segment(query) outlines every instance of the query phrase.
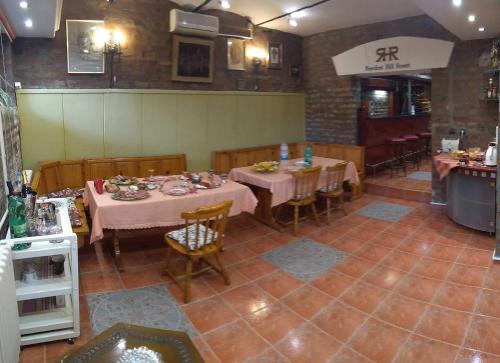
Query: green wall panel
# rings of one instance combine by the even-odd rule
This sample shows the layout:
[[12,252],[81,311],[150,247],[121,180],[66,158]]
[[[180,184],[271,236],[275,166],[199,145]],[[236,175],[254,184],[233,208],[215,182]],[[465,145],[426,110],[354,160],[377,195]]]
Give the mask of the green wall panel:
[[186,153],[189,170],[206,170],[210,165],[212,151],[270,144],[303,140],[305,136],[305,99],[303,94],[231,92],[144,90],[19,90],[18,95],[18,104],[21,121],[21,136],[24,167],[34,168],[40,161],[100,157],[139,156]]
[[64,135],[65,139],[66,159],[98,158],[104,156],[104,96],[101,94],[63,94]]

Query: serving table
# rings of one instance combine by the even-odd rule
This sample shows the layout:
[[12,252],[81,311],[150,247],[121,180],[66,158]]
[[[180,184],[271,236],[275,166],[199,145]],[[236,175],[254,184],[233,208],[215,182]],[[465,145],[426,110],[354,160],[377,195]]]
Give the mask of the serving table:
[[[112,200],[110,193],[97,194],[92,182],[86,182],[84,197],[84,203],[88,207],[92,221],[92,227],[90,239],[91,244],[96,242],[96,249],[102,248],[99,241],[104,237],[104,229],[113,230],[113,245],[116,263],[119,270],[123,272],[123,265],[120,257],[119,236],[120,231],[144,229],[181,225],[186,222],[180,217],[181,212],[194,210],[198,208],[222,202],[228,200],[234,200],[229,216],[234,216],[244,212],[253,213],[257,205],[257,200],[250,189],[244,185],[231,181],[224,182],[219,188],[209,189],[201,189],[196,192],[181,196],[173,196],[165,194],[157,189],[149,192],[151,196],[145,200],[127,201]],[[176,180],[165,182],[163,190],[168,190],[180,182]]]
[[[254,214],[255,218],[274,229],[281,230],[272,213],[272,208],[284,203],[291,199],[294,195],[294,191],[295,185],[293,177],[289,171],[285,168],[280,167],[278,171],[271,173],[262,173],[256,172],[251,166],[232,169],[229,174],[229,179],[252,186],[258,200],[258,204]],[[318,184],[318,190],[326,185],[327,181],[327,174],[325,168],[346,161],[321,157],[313,157],[313,161],[312,166],[322,166],[323,169]],[[358,185],[360,181],[356,168],[356,165],[352,162],[348,162],[345,173],[344,180],[352,184]],[[303,159],[293,159],[288,162],[290,168],[294,166],[296,162],[303,161]]]
[[440,154],[433,158],[435,167],[440,179],[443,180],[446,178],[447,188],[447,213],[450,218],[457,223],[476,230],[492,233],[495,233],[496,207],[496,180],[497,168],[485,166],[462,166],[447,154]]

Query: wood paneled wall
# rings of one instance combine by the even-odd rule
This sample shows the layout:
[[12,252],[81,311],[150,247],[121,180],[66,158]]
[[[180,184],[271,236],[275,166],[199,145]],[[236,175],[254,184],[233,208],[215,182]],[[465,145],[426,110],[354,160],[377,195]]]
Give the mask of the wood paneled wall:
[[54,89],[34,90],[18,90],[17,95],[21,126],[21,138],[24,168],[34,169],[40,161],[163,155],[168,154],[186,154],[189,170],[206,170],[210,165],[211,152],[215,150],[274,144],[284,141],[293,142],[303,140],[305,136],[305,95],[298,93],[272,93],[142,90],[60,90]]

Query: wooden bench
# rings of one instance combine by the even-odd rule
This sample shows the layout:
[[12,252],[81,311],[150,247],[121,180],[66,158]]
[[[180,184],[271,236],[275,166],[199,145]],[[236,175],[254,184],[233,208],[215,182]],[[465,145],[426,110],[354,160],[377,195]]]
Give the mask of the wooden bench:
[[[365,175],[364,166],[365,148],[360,146],[321,143],[313,142],[299,142],[288,144],[289,150],[289,159],[298,158],[303,156],[305,147],[309,144],[313,147],[313,155],[323,157],[349,161],[353,162],[356,166],[360,180],[360,185],[351,184],[353,198],[359,198],[363,192],[363,184]],[[248,166],[252,165],[257,162],[272,160],[279,161],[280,157],[280,145],[270,145],[248,148],[217,151],[212,153],[212,168],[220,173],[229,172],[232,168]]]
[[[59,191],[66,188],[83,188],[87,180],[93,180],[98,178],[105,179],[119,174],[132,176],[145,177],[150,175],[149,170],[154,169],[156,175],[172,175],[179,174],[186,170],[186,158],[184,154],[172,155],[145,157],[112,158],[73,160],[41,162],[38,168],[34,173],[31,185],[32,189],[37,191],[38,195],[44,195],[48,193]],[[78,247],[82,247],[84,243],[85,238],[89,233],[89,227],[83,205],[83,201],[79,198],[75,203],[80,215],[82,226],[72,228],[78,237]]]

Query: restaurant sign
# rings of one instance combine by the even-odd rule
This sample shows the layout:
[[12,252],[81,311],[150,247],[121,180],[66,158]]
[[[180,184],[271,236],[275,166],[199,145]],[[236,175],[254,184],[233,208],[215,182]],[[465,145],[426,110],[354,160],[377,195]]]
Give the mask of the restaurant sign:
[[345,75],[402,72],[427,70],[435,68],[444,68],[448,66],[449,61],[454,46],[453,42],[427,38],[411,37],[402,37],[397,37],[382,39],[364,44],[351,49],[332,58],[337,74],[341,76]]

